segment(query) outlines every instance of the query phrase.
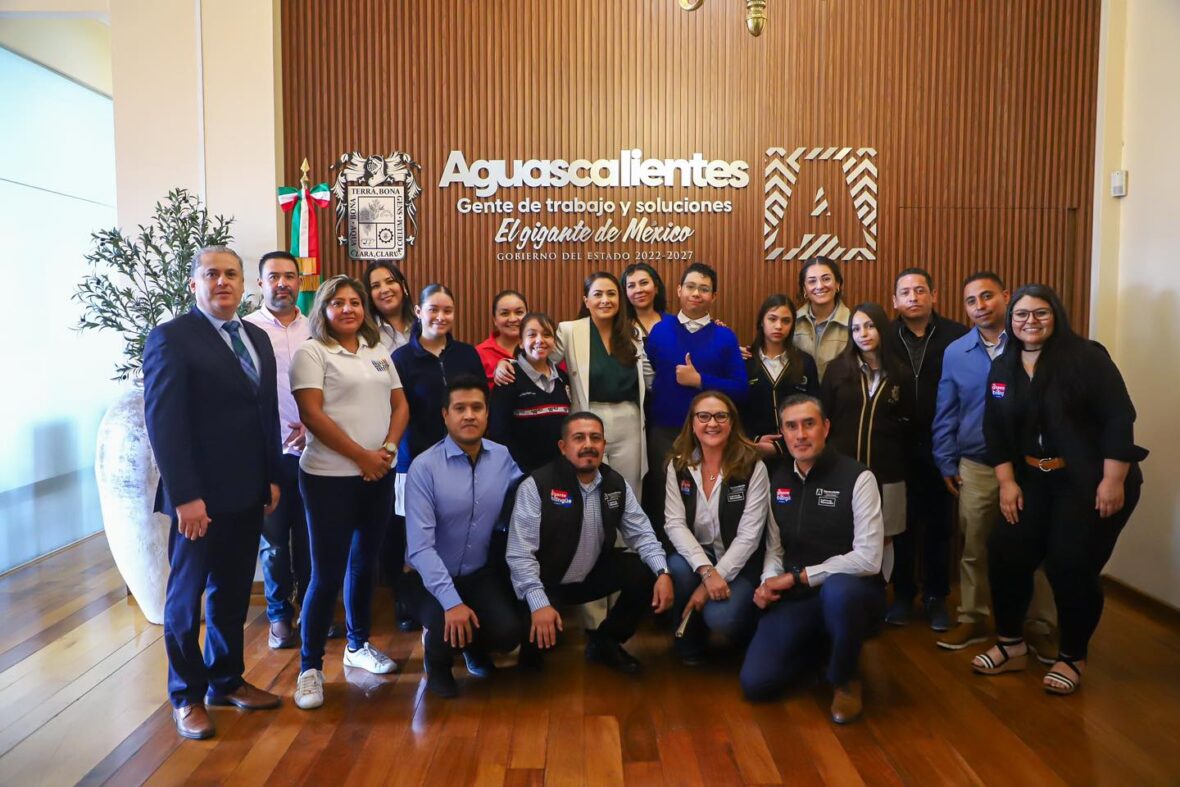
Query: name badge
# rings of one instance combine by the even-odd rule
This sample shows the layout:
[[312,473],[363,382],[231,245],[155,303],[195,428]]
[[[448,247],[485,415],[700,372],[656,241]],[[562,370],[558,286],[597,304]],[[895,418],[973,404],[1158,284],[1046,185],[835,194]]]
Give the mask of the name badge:
[[550,495],[550,499],[552,504],[562,507],[567,507],[572,506],[572,499],[567,491],[556,489],[552,489]]
[[623,492],[616,491],[604,493],[603,500],[607,508],[613,510],[619,509],[622,503]]
[[729,487],[726,502],[730,503],[741,502],[745,500],[746,496],[746,484],[740,484]]
[[775,502],[779,504],[786,504],[791,502],[792,496],[791,488],[777,488],[775,495]]
[[691,482],[687,480],[682,480],[680,483],[680,490],[682,495],[687,497],[693,495],[693,486]]
[[1006,383],[992,382],[990,391],[993,398],[1001,399],[1005,397],[1006,391]]
[[383,373],[388,372],[390,365],[390,361],[383,359],[374,359],[370,361],[376,370]]
[[836,507],[840,494],[839,490],[826,490],[822,488],[817,488],[816,492],[818,505],[825,507]]

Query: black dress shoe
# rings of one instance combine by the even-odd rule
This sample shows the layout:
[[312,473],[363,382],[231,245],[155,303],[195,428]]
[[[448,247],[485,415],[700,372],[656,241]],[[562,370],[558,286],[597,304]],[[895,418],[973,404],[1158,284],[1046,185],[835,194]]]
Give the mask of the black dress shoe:
[[328,639],[339,639],[345,637],[347,633],[347,629],[344,624],[333,621],[330,626],[327,635]]
[[450,665],[433,665],[424,660],[424,668],[426,675],[426,689],[436,696],[445,699],[450,699],[456,697],[458,693],[457,685]]
[[489,677],[496,668],[494,662],[486,653],[475,651],[469,648],[463,651],[463,655],[468,673],[473,677],[481,679]]
[[604,665],[618,672],[626,674],[639,674],[643,669],[642,664],[619,644],[609,639],[599,636],[593,636],[588,641],[585,653],[586,660]]
[[413,613],[409,605],[399,599],[395,604],[396,624],[398,629],[403,632],[412,632],[421,629],[421,625]]

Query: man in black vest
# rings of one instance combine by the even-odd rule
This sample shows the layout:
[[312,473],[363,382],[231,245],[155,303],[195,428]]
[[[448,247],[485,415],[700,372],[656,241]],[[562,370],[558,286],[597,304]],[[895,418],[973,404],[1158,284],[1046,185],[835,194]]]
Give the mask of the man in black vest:
[[860,716],[862,706],[857,667],[862,643],[880,621],[884,610],[884,586],[879,573],[884,543],[880,495],[874,475],[860,463],[825,447],[830,425],[817,398],[799,393],[785,400],[779,410],[780,427],[794,463],[783,462],[770,476],[771,517],[768,524],[762,585],[755,591],[755,603],[767,611],[760,620],[739,677],[745,696],[756,701],[779,691],[829,646],[827,677],[835,689],[830,717],[837,723],[849,723]]
[[[580,604],[620,593],[600,627],[587,633],[586,658],[625,673],[639,673],[642,664],[621,647],[634,633],[649,601],[656,614],[669,609],[673,601],[673,586],[667,570],[664,552],[634,493],[622,476],[602,463],[605,445],[603,421],[590,412],[570,414],[562,423],[562,438],[557,444],[563,456],[534,472],[518,489],[508,535],[507,560],[517,597],[526,602],[531,613],[528,643],[522,643],[522,665],[540,667],[539,651],[553,647],[564,624],[553,603]],[[617,533],[637,554],[615,548]]]

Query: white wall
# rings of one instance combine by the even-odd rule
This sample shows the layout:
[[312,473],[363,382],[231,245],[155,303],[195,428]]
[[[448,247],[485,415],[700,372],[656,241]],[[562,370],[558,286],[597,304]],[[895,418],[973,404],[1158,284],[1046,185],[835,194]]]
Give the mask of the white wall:
[[[1111,262],[1111,243],[1095,243],[1096,268],[1106,271],[1094,335],[1109,346],[1125,378],[1138,411],[1136,440],[1152,452],[1143,465],[1145,480],[1142,501],[1119,542],[1107,571],[1114,577],[1173,606],[1180,607],[1180,486],[1175,477],[1180,465],[1180,418],[1174,406],[1180,373],[1180,149],[1180,4],[1174,0],[1108,0],[1103,9],[1112,21],[1110,38],[1104,41],[1103,66],[1123,70],[1121,108],[1115,100],[1100,108],[1100,117],[1115,129],[1121,127],[1121,167],[1129,171],[1128,195],[1117,203],[1108,196],[1110,159],[1104,159],[1100,148],[1096,184],[1101,212],[1096,223],[1117,236],[1117,259]],[[1125,13],[1125,36],[1120,42],[1117,33]],[[1113,326],[1102,318],[1114,311]],[[1121,115],[1121,123],[1110,123],[1112,116]],[[1118,279],[1108,274],[1113,264]]]

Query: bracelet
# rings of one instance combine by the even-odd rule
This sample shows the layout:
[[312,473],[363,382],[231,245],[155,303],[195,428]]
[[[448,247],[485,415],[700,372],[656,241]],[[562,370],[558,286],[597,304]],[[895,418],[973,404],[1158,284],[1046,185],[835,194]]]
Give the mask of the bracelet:
[[701,581],[703,583],[711,576],[715,573],[715,569],[710,566],[706,571],[706,572],[700,575]]

